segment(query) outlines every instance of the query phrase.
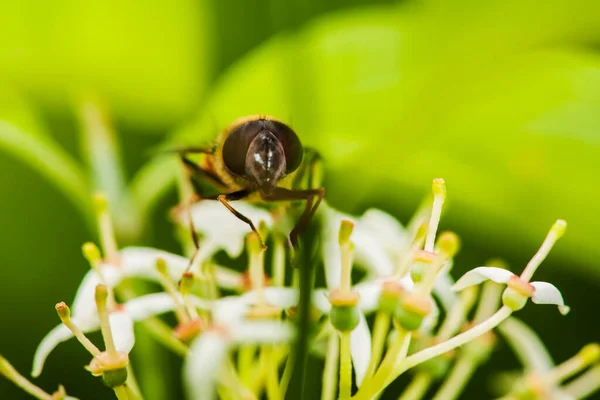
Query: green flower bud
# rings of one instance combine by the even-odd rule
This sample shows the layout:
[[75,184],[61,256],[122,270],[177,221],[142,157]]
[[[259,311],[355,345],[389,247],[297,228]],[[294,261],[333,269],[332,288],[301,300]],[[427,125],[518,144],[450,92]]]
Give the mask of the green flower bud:
[[427,316],[431,310],[431,303],[429,299],[418,293],[410,293],[400,303],[396,309],[395,317],[399,324],[407,331],[413,331],[418,329],[421,325],[425,316]]
[[332,324],[338,331],[343,332],[349,332],[358,326],[360,319],[360,314],[357,305],[332,305],[332,308],[330,312],[330,320]]
[[111,388],[125,384],[128,376],[126,367],[112,370],[104,370],[102,374],[102,379],[105,384],[106,385]]
[[502,297],[503,304],[509,308],[514,311],[518,311],[522,309],[526,304],[529,297],[524,295],[519,291],[511,287],[507,287],[504,291]]
[[379,303],[378,307],[379,311],[383,312],[390,315],[395,313],[399,301],[405,293],[404,289],[400,283],[391,280],[383,283],[382,287],[382,291],[379,299]]

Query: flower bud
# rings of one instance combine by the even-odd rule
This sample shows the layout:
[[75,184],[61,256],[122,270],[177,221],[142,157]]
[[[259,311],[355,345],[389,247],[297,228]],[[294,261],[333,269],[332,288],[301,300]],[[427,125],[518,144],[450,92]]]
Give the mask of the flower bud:
[[430,312],[432,307],[430,299],[418,293],[410,293],[401,300],[399,305],[396,310],[395,317],[399,324],[407,331],[413,331],[418,329],[421,325],[424,319]]
[[107,370],[103,371],[102,375],[102,379],[105,385],[111,388],[117,387],[122,385],[126,383],[128,375],[127,368],[121,368],[113,370]]
[[330,312],[330,321],[335,328],[341,332],[348,332],[353,330],[358,325],[360,318],[360,314],[358,307],[359,296],[357,292],[343,292],[340,290],[335,290],[330,293],[329,298],[332,308]]
[[526,304],[529,298],[523,295],[519,292],[512,288],[507,287],[503,293],[502,296],[503,305],[508,307],[514,311],[518,311],[522,309]]
[[332,308],[330,312],[330,320],[332,324],[338,331],[343,332],[350,332],[355,329],[358,325],[360,321],[360,314],[357,305],[332,305]]
[[399,301],[406,293],[402,285],[396,281],[388,280],[383,283],[382,288],[381,294],[379,300],[378,310],[387,314],[394,314],[398,305]]

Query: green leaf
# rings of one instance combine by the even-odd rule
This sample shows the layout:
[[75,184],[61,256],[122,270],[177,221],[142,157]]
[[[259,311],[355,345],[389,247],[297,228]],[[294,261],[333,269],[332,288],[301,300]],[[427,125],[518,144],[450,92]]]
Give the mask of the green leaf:
[[18,158],[44,176],[64,194],[85,217],[91,217],[90,197],[87,180],[80,165],[46,134],[24,102],[16,96],[8,98],[4,92],[4,96],[0,101],[0,148]]

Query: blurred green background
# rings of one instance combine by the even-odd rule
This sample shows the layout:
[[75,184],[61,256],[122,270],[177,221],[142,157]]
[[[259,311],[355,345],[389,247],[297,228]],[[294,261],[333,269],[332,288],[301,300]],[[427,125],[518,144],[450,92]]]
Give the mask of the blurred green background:
[[[375,205],[406,221],[428,190],[433,177],[445,177],[450,198],[441,228],[456,230],[464,239],[464,248],[457,262],[455,276],[484,262],[489,256],[502,256],[519,272],[556,218],[568,220],[569,230],[536,277],[556,283],[574,311],[562,318],[553,307],[529,306],[518,315],[538,330],[558,362],[567,358],[587,342],[600,340],[598,305],[600,301],[600,206],[600,3],[595,0],[501,1],[454,0],[406,1],[331,0],[324,1],[222,0],[51,2],[32,1],[0,3],[0,282],[0,351],[25,375],[30,369],[33,352],[42,336],[58,322],[52,306],[60,300],[71,301],[87,266],[79,251],[82,242],[96,238],[88,197],[95,188],[105,190],[111,199],[121,243],[149,245],[179,252],[166,212],[177,200],[173,177],[177,166],[170,157],[155,157],[162,147],[185,143],[204,144],[224,125],[239,116],[265,112],[291,123],[305,144],[320,150],[327,164],[327,199],[333,206],[356,213]],[[63,382],[71,394],[84,399],[110,399],[111,393],[81,368],[89,359],[77,343],[71,342],[57,348],[38,383],[50,392]],[[503,343],[490,364],[475,377],[463,399],[481,399],[493,373],[518,366]],[[161,368],[145,369],[155,379],[166,379],[178,394],[179,361],[160,351],[155,357]],[[28,398],[5,380],[0,380],[0,399]],[[157,388],[148,399],[167,398]],[[315,394],[320,390],[315,374]]]

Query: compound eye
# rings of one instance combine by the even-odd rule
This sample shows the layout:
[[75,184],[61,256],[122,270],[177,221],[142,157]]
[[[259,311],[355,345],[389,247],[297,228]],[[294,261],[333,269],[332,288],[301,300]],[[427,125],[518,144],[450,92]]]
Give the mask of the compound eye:
[[286,165],[286,174],[290,174],[298,168],[302,161],[304,152],[303,147],[298,137],[292,129],[279,121],[269,120],[265,122],[265,128],[275,135],[280,142],[285,153]]
[[246,157],[251,142],[264,128],[264,121],[260,120],[248,122],[237,127],[229,134],[224,143],[222,153],[224,165],[234,174],[242,177],[246,175]]

